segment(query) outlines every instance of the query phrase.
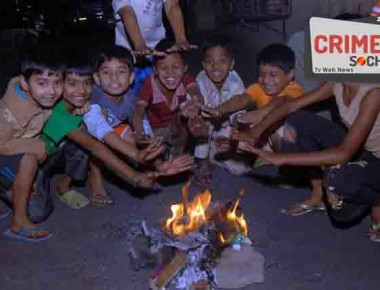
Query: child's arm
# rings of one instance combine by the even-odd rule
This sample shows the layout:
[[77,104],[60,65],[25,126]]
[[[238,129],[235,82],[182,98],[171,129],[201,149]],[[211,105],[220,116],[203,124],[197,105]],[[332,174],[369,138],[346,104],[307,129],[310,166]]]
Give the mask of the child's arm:
[[216,108],[203,108],[202,111],[213,118],[218,119],[224,117],[222,116],[227,116],[235,112],[243,110],[247,108],[251,103],[251,98],[248,94],[244,93],[243,94],[237,95],[236,95]]
[[146,158],[154,157],[162,153],[163,149],[162,145],[160,140],[156,140],[149,145],[149,147],[144,150],[138,150],[135,145],[126,140],[115,133],[114,128],[109,125],[106,120],[99,105],[91,105],[91,108],[89,112],[85,114],[84,119],[87,129],[90,135],[94,137],[98,140],[105,142],[108,146],[124,155],[129,157],[139,163],[142,163],[146,161]]
[[146,109],[146,105],[137,103],[136,106],[135,111],[132,118],[132,123],[133,129],[137,139],[143,136],[144,135],[143,122],[143,117],[145,113]]
[[320,102],[333,96],[333,90],[334,82],[329,82],[324,84],[320,87],[308,93],[301,97],[287,101],[283,106],[278,107],[269,114],[259,123],[250,131],[251,137],[258,140],[259,137],[269,128],[284,118],[293,113],[312,104]]
[[270,113],[274,110],[285,104],[288,99],[289,101],[289,97],[279,97],[281,96],[273,98],[269,104],[261,108],[247,112],[243,114],[238,116],[238,122],[241,123],[246,124],[250,124],[253,126],[260,122]]
[[135,111],[132,117],[132,124],[133,130],[136,135],[137,138],[141,137],[144,133],[143,124],[143,119],[147,108],[150,103],[152,98],[153,98],[153,91],[151,83],[151,77],[148,77],[144,82],[140,90],[139,96],[138,96],[135,108]]
[[232,133],[232,138],[236,140],[248,142],[251,147],[254,147],[259,141],[262,135],[270,128],[278,122],[289,115],[296,111],[306,107],[312,104],[320,102],[333,96],[333,89],[334,83],[328,82],[323,85],[317,89],[310,92],[301,97],[294,99],[287,99],[284,104],[278,106],[274,109],[252,128],[243,132],[241,132],[234,130]]
[[39,161],[43,161],[46,156],[46,148],[44,142],[36,138],[17,138],[13,137],[14,129],[5,121],[0,120],[1,124],[0,137],[0,155],[9,155],[24,154],[28,154],[35,155]]
[[276,165],[318,166],[325,165],[334,165],[344,163],[350,161],[352,157],[364,144],[380,112],[380,88],[370,90],[362,101],[358,115],[341,145],[337,147],[321,151],[304,153],[286,154],[275,154],[261,150],[256,149],[250,150],[272,163]]
[[87,150],[93,155],[99,159],[116,174],[122,178],[126,181],[135,185],[139,187],[151,188],[154,184],[154,180],[158,174],[154,173],[149,173],[145,174],[137,172],[128,166],[115,155],[114,155],[110,149],[109,149],[103,144],[82,131],[81,128],[73,131],[66,135],[67,138],[73,141]]
[[174,35],[175,39],[177,45],[179,45],[181,49],[190,50],[188,49],[196,48],[196,46],[189,44],[187,38],[186,38],[184,22],[183,16],[178,0],[166,0],[165,4],[164,2],[165,8],[165,12],[172,28],[173,30]]
[[131,6],[127,5],[127,6],[122,7],[118,12],[124,24],[125,29],[128,35],[131,39],[132,40],[135,51],[139,53],[140,54],[148,54],[150,51],[148,47],[147,47],[138,24],[137,18],[134,10]]

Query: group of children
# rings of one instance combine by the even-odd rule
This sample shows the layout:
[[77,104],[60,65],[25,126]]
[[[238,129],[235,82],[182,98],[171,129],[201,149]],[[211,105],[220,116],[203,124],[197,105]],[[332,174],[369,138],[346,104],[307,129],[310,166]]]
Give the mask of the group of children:
[[[184,51],[195,47],[186,41],[182,16],[177,0],[113,0],[113,6],[117,20],[115,46],[105,47],[90,61],[73,50],[65,52],[66,57],[63,65],[53,50],[39,50],[25,55],[21,62],[20,76],[11,80],[6,93],[0,101],[0,196],[13,206],[12,226],[3,233],[10,238],[35,242],[48,240],[53,232],[39,225],[52,211],[50,181],[56,165],[64,166],[64,174],[60,179],[56,190],[60,201],[77,210],[91,203],[112,204],[113,200],[106,191],[103,181],[103,164],[114,175],[135,187],[155,190],[158,178],[191,172],[194,181],[206,187],[210,185],[214,165],[223,167],[233,174],[241,175],[253,170],[257,156],[274,165],[302,166],[308,169],[312,190],[307,199],[283,210],[284,215],[299,216],[310,212],[329,210],[331,216],[342,221],[359,217],[372,205],[372,222],[369,233],[371,240],[380,242],[380,183],[376,177],[380,155],[380,102],[378,97],[380,85],[353,83],[326,83],[316,90],[305,93],[302,87],[294,81],[295,58],[293,50],[282,44],[271,44],[258,53],[258,81],[246,89],[234,66],[235,60],[229,39],[223,36],[210,36],[202,45],[202,70],[194,79],[187,71],[187,63]],[[332,97],[336,99],[344,127],[301,109]],[[141,78],[141,71],[136,69],[134,55],[151,55],[152,74]],[[166,41],[161,14],[163,4],[173,30],[176,42]],[[71,188],[73,180],[88,180],[90,198]]]

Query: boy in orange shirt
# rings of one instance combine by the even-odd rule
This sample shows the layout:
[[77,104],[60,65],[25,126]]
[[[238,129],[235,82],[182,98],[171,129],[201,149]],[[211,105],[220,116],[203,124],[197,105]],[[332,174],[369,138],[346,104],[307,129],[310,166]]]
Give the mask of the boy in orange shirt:
[[[238,122],[252,127],[259,122],[268,114],[273,110],[284,103],[288,98],[296,98],[304,94],[304,90],[300,85],[293,81],[294,77],[295,57],[294,53],[287,45],[280,44],[272,44],[264,48],[258,56],[259,76],[257,82],[247,88],[244,94],[237,95],[214,109],[208,108],[203,108],[203,112],[215,119],[225,118],[233,113],[246,109],[254,105],[257,109],[238,116]],[[283,131],[281,127],[270,137],[269,144],[272,149],[276,150],[277,139],[282,137]],[[240,138],[244,133],[240,132]],[[225,149],[227,146],[221,146]]]

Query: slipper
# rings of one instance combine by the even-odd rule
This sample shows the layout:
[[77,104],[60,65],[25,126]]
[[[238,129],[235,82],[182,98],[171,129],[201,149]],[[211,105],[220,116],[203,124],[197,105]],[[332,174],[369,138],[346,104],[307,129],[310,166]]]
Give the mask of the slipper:
[[77,191],[73,190],[69,190],[63,194],[58,194],[58,199],[63,203],[74,209],[79,209],[83,208],[89,204],[90,200],[84,195]]
[[30,228],[24,229],[18,232],[13,232],[10,228],[4,231],[3,234],[6,237],[11,239],[34,243],[37,242],[41,242],[49,240],[53,235],[53,233],[50,233],[45,236],[41,237],[37,237],[29,236],[27,235],[31,233],[36,233],[40,231],[45,230],[45,228],[37,226]]
[[110,198],[110,196],[106,194],[104,195],[99,194],[97,195],[92,195],[91,200],[92,203],[102,205],[110,205],[114,204],[114,200]]
[[378,223],[376,223],[372,222],[370,227],[368,235],[371,241],[376,242],[380,242],[380,222]]
[[292,216],[300,216],[309,213],[317,211],[326,211],[326,209],[324,205],[320,205],[314,206],[303,204],[295,204],[288,207],[289,208],[284,208],[280,210],[281,213],[285,215]]

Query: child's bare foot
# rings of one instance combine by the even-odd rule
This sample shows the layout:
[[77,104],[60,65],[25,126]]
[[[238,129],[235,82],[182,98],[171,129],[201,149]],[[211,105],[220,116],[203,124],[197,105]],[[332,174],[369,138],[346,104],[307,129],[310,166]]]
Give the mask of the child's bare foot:
[[67,192],[70,191],[71,187],[71,184],[72,180],[69,176],[63,175],[65,176],[62,176],[58,183],[57,188],[58,194],[61,195],[62,195]]

